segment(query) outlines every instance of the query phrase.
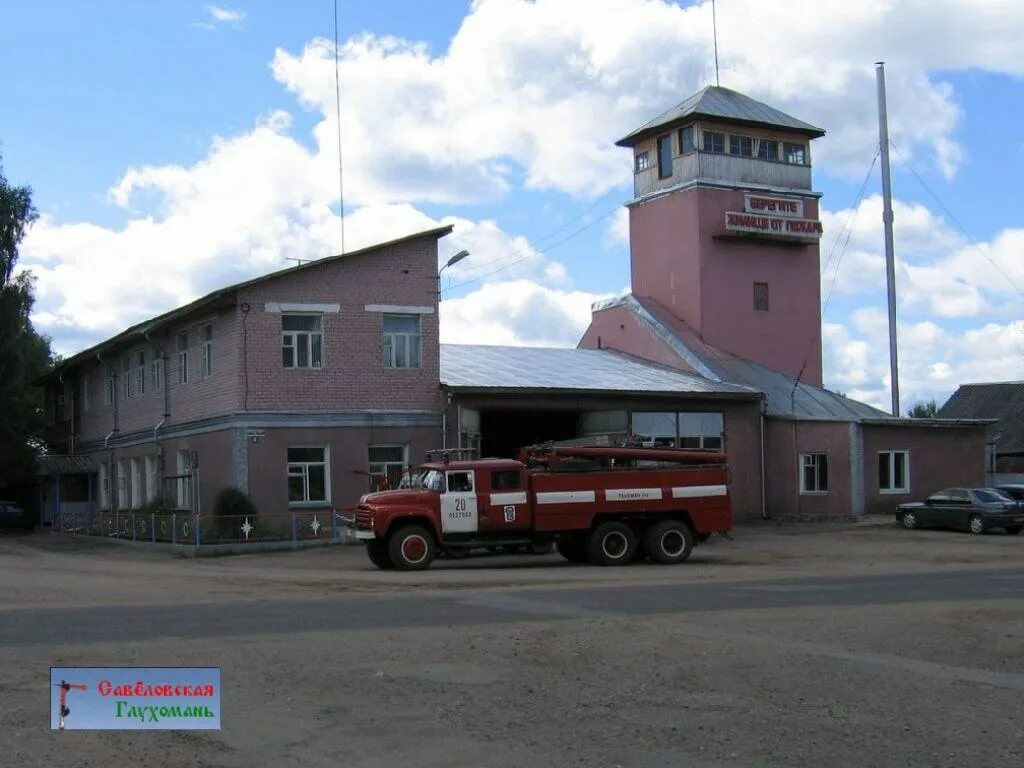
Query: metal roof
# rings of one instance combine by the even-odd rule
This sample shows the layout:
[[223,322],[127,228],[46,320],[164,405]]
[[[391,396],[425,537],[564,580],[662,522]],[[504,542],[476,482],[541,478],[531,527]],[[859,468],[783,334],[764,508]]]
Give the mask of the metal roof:
[[451,389],[512,392],[565,391],[715,395],[729,395],[757,399],[758,393],[746,387],[713,381],[703,377],[663,366],[611,350],[443,344],[440,351],[441,384]]
[[1024,453],[1024,381],[977,383],[961,385],[945,404],[938,410],[937,415],[942,418],[973,419],[996,419],[998,423],[994,430],[996,437],[996,454]]
[[293,267],[286,268],[218,289],[192,302],[134,325],[117,334],[62,361],[31,383],[38,385],[57,376],[59,370],[71,367],[94,354],[117,348],[129,340],[134,343],[144,335],[167,323],[221,302],[233,305],[233,294],[239,290],[254,285],[341,260],[368,254],[380,249],[419,238],[433,236],[439,238],[451,233],[454,225],[444,225],[352,251],[312,260]]
[[44,455],[36,458],[35,472],[37,476],[56,474],[87,474],[97,471],[96,461],[91,456],[83,455]]
[[718,86],[708,86],[616,142],[620,146],[632,146],[644,135],[688,118],[706,117],[772,128],[780,128],[818,138],[825,134],[824,130],[796,118],[738,92]]
[[794,377],[707,345],[683,322],[653,299],[628,296],[598,305],[597,309],[620,305],[629,308],[647,328],[660,338],[682,358],[709,377],[716,377],[725,382],[746,387],[765,394],[765,415],[805,420],[834,421],[860,421],[866,419],[884,419],[889,415],[873,407],[818,386],[797,381]]

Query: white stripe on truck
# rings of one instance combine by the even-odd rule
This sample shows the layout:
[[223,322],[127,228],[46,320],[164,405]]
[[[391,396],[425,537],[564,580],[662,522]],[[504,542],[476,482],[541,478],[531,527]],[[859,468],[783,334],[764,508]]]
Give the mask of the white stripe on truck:
[[723,496],[727,494],[727,487],[724,485],[707,485],[703,486],[672,487],[672,494],[673,498],[693,498],[719,496]]
[[607,501],[659,500],[663,499],[663,493],[661,488],[630,488],[628,489],[611,489],[605,490],[605,497]]
[[594,491],[562,491],[560,492],[540,492],[536,493],[536,500],[537,504],[588,503],[595,502],[596,496]]
[[509,492],[507,493],[492,493],[490,496],[490,503],[493,505],[506,505],[527,504],[527,496],[526,492]]

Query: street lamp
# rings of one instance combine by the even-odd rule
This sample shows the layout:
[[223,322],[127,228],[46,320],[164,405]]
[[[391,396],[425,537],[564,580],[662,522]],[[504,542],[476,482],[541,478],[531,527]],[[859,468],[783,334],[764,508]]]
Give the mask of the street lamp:
[[448,259],[448,260],[441,268],[438,273],[437,280],[438,278],[438,296],[440,299],[440,281],[441,275],[445,269],[452,266],[470,255],[467,250],[461,250]]

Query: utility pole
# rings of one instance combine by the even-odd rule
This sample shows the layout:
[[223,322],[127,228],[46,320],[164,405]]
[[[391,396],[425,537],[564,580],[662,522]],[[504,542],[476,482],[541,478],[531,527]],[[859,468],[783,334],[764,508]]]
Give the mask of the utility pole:
[[712,0],[713,30],[714,50],[716,81],[716,87],[720,86],[718,53],[717,38],[717,21],[715,0]]
[[892,416],[900,417],[900,407],[898,373],[897,330],[894,251],[893,218],[887,113],[884,62],[876,62],[876,69],[882,185],[883,197],[883,216],[888,302],[888,313]]

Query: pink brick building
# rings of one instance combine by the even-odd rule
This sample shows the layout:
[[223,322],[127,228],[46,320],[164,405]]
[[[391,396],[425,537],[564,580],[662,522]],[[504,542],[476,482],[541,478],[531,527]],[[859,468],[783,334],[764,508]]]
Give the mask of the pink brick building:
[[77,475],[48,490],[48,501],[88,504],[95,509],[130,510],[153,504],[203,513],[210,511],[217,491],[230,485],[247,491],[262,511],[330,509],[352,503],[371,486],[367,471],[394,475],[402,464],[439,445],[441,433],[437,299],[438,240],[452,230],[443,227],[336,257],[326,258],[218,290],[190,304],[140,324],[66,360],[45,378],[49,444],[56,454],[79,457]]

